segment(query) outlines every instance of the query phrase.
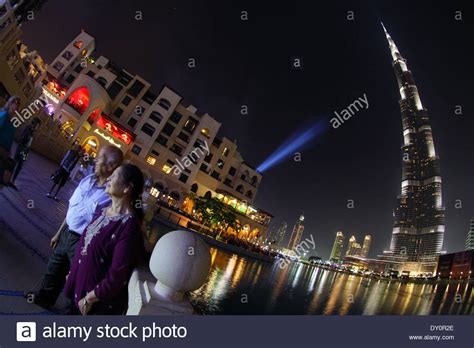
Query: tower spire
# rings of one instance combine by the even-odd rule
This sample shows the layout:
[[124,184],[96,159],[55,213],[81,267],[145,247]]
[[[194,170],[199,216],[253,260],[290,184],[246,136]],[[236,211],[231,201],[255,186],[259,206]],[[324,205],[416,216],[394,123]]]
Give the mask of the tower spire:
[[381,24],[385,33],[387,40],[388,41],[390,50],[392,55],[393,61],[396,61],[400,59],[403,59],[395,43],[386,29],[382,21]]

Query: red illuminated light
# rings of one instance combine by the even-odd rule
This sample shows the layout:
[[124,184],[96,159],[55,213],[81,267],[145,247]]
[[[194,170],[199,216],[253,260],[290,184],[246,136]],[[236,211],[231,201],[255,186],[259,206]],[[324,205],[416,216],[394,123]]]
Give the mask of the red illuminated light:
[[[131,135],[127,132],[119,127],[114,123],[106,118],[102,115],[97,118],[96,125],[101,128],[106,130],[108,132],[114,137],[119,139],[128,145],[131,143],[132,139],[132,135]],[[98,109],[94,111],[95,113]],[[90,118],[93,115],[91,114]]]
[[76,89],[69,97],[66,102],[66,103],[72,107],[82,115],[87,108],[89,104],[90,98],[88,89],[85,87],[81,87],[77,89]]

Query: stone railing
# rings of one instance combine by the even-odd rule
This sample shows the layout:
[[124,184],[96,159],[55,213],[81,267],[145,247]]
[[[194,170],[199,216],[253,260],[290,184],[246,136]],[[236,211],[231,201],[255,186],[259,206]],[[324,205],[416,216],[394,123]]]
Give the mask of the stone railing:
[[209,248],[205,242],[198,236],[187,231],[177,230],[168,233],[160,238],[154,248],[149,264],[149,269],[135,269],[131,277],[128,288],[129,296],[129,301],[127,315],[172,315],[193,314],[194,310],[185,292],[192,291],[202,286],[206,279],[210,270],[211,260]]

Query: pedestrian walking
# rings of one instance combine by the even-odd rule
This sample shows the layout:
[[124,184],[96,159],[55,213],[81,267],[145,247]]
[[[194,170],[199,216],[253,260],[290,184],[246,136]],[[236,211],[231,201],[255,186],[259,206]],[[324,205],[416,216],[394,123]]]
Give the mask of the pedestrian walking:
[[[46,195],[48,198],[52,198],[57,200],[57,196],[61,188],[64,186],[68,179],[71,172],[78,162],[82,154],[80,145],[75,144],[66,154],[62,160],[58,169],[51,175],[51,179],[53,180],[53,184],[50,190]],[[55,187],[57,187],[56,192],[53,197],[52,193]]]
[[16,187],[14,183],[21,170],[23,166],[23,163],[27,160],[31,145],[33,141],[34,136],[34,132],[38,129],[41,124],[40,118],[34,118],[31,122],[23,131],[20,137],[14,158],[15,162],[15,166],[13,172],[11,180],[11,184]]
[[11,157],[11,149],[14,139],[16,129],[11,121],[12,118],[18,110],[20,105],[20,98],[16,96],[11,96],[6,103],[0,110],[0,187],[5,186],[10,186],[10,181],[15,162]]

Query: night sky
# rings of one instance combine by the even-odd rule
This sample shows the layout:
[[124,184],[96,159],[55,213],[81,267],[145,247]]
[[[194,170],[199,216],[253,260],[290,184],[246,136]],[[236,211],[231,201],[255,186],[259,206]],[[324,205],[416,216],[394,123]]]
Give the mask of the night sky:
[[[336,232],[341,229],[347,238],[354,233],[361,244],[364,234],[373,234],[370,256],[375,257],[389,246],[393,221],[392,215],[401,180],[400,147],[403,141],[398,101],[400,97],[385,36],[380,25],[382,20],[398,46],[415,78],[424,107],[429,111],[436,150],[440,157],[443,182],[443,202],[447,209],[444,250],[451,252],[463,250],[470,218],[474,216],[474,163],[472,65],[473,8],[467,2],[446,1],[435,5],[428,1],[340,1],[336,4],[302,1],[267,2],[261,1],[135,1],[99,0],[73,1],[49,0],[35,16],[35,20],[23,24],[23,39],[30,49],[37,49],[48,64],[83,29],[96,38],[96,57],[103,55],[133,74],[137,74],[149,81],[157,93],[165,83],[183,96],[185,105],[192,104],[198,108],[198,114],[208,113],[222,123],[220,135],[235,139],[245,160],[256,167],[290,136],[314,120],[330,117],[366,93],[369,103],[369,110],[362,110],[337,129],[330,129],[302,151],[302,162],[295,162],[292,157],[265,172],[255,205],[275,215],[274,223],[288,222],[287,240],[293,225],[303,210],[306,217],[304,237],[314,234],[317,253],[324,258],[328,258]],[[301,59],[302,69],[293,69],[293,58]],[[463,21],[455,21],[455,10],[462,10]],[[143,11],[143,21],[135,21],[135,11]],[[249,115],[240,115],[242,104],[248,105]],[[196,68],[188,68],[188,58],[196,59]],[[462,105],[462,116],[455,115],[455,105]],[[347,209],[347,200],[355,200],[355,209]],[[354,11],[355,20],[347,21],[347,11]],[[248,11],[248,21],[241,21],[241,11]],[[455,209],[456,199],[462,200],[462,209]]]

